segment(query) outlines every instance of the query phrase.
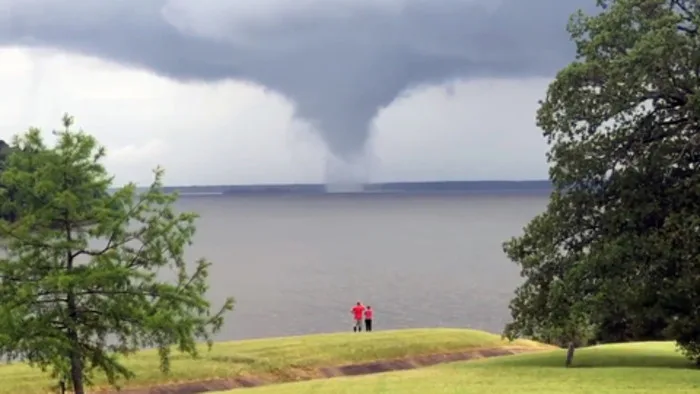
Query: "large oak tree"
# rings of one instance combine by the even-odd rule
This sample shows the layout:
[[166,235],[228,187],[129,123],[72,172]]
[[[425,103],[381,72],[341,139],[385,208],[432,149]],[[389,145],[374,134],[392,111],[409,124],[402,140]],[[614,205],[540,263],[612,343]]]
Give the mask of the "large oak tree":
[[558,73],[538,111],[537,120],[550,146],[548,157],[554,190],[546,211],[528,224],[523,235],[507,242],[504,248],[509,257],[521,266],[525,282],[519,287],[511,304],[513,321],[504,330],[508,337],[528,336],[557,343],[575,346],[592,339],[616,341],[667,338],[676,340],[687,356],[700,363],[700,150],[700,5],[692,0],[599,0],[600,12],[594,15],[574,14],[568,27],[577,49],[577,59]]
[[[214,310],[205,296],[210,263],[202,259],[189,265],[183,255],[195,231],[195,214],[175,212],[173,205],[178,197],[162,192],[162,170],[156,170],[154,183],[146,191],[139,191],[131,184],[110,192],[112,180],[101,163],[105,152],[91,135],[71,129],[72,119],[66,115],[63,130],[55,133],[57,140],[55,146],[46,146],[39,130],[33,129],[15,139],[0,178],[0,211],[14,213],[14,221],[0,220],[0,239],[4,247],[0,262],[0,355],[20,358],[36,366],[51,370],[57,376],[66,376],[75,393],[83,394],[93,371],[104,373],[112,385],[134,374],[122,364],[120,356],[131,353],[143,347],[157,347],[160,351],[163,371],[167,371],[171,347],[196,356],[196,340],[211,341],[211,336],[222,326],[224,314],[233,308],[233,299],[226,300],[221,308]],[[172,282],[157,277],[157,270],[171,270],[177,275]]]

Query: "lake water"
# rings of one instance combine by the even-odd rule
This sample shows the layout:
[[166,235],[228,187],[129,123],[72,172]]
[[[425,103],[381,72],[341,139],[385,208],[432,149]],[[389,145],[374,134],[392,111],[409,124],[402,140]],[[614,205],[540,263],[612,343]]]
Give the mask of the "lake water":
[[508,303],[520,280],[518,267],[507,259],[500,248],[503,241],[522,232],[522,226],[546,207],[547,197],[542,195],[402,195],[214,196],[182,197],[177,208],[200,213],[195,243],[188,252],[190,258],[205,257],[213,261],[210,298],[218,304],[227,296],[234,296],[238,302],[218,339],[222,340],[351,330],[352,324],[349,309],[358,299],[375,308],[375,329],[430,327],[468,327],[500,332],[509,318]]

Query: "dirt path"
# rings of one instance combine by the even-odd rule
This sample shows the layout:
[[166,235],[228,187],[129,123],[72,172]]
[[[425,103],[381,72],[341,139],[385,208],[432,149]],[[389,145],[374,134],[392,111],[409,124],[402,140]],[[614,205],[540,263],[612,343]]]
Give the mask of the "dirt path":
[[319,368],[307,370],[303,369],[292,369],[283,376],[242,377],[231,379],[221,379],[154,386],[150,387],[124,389],[120,391],[101,391],[100,394],[194,394],[250,387],[255,387],[269,384],[348,376],[366,375],[392,371],[406,370],[446,363],[509,355],[542,350],[537,348],[505,347],[503,348],[494,348],[480,349],[461,352],[436,354],[397,359]]

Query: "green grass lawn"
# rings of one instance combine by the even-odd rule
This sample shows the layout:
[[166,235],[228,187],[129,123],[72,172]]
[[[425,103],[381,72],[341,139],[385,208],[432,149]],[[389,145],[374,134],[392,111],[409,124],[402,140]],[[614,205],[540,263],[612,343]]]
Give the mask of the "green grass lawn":
[[[479,348],[489,348],[505,346],[537,347],[542,345],[528,341],[509,342],[501,340],[500,336],[475,330],[457,329],[418,329],[414,330],[381,331],[370,333],[341,333],[216,343],[210,353],[204,347],[200,358],[196,360],[177,353],[173,356],[170,376],[165,376],[159,372],[157,354],[153,351],[141,352],[127,359],[126,363],[138,376],[123,387],[152,385],[162,383],[248,376],[269,376],[274,380],[292,380],[299,370],[361,362],[447,352],[455,352]],[[55,382],[39,371],[22,364],[0,366],[0,394],[44,394]],[[104,386],[104,379],[97,378],[98,385]]]
[[599,394],[612,393],[656,394],[671,393],[700,393],[700,371],[675,351],[673,343],[654,342],[601,346],[577,350],[573,368],[564,368],[565,351],[559,350],[456,363],[415,370],[372,375],[282,384],[251,389],[241,389],[228,392],[238,394],[352,394],[356,393],[373,394],[462,393],[526,394],[531,393]]

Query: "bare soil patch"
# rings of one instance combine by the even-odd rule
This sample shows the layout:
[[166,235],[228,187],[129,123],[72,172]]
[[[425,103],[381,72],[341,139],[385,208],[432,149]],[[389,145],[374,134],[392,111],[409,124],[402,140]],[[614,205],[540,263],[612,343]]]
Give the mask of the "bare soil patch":
[[406,370],[446,363],[510,355],[541,350],[537,348],[517,347],[506,347],[502,348],[489,348],[458,352],[427,355],[396,359],[309,369],[291,368],[282,375],[276,375],[253,377],[242,377],[159,385],[150,387],[130,388],[119,391],[100,391],[101,394],[195,394],[259,386],[268,384],[347,376],[355,376],[373,374],[385,372]]

